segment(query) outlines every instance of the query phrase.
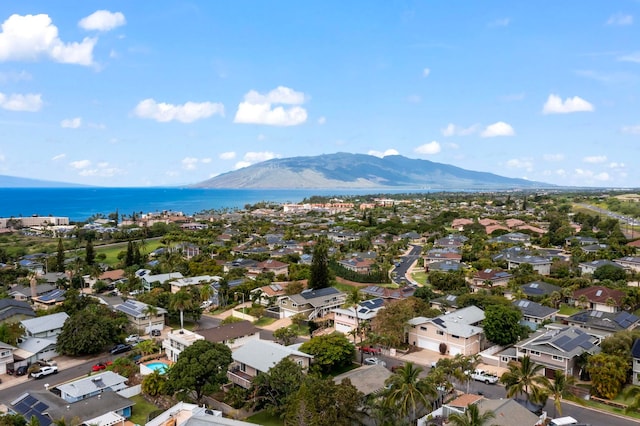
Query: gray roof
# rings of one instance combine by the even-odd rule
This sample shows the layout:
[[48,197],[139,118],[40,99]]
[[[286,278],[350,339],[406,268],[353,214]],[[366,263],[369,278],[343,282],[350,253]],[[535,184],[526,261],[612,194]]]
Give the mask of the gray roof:
[[73,397],[81,397],[89,394],[93,392],[103,390],[123,383],[127,381],[127,378],[111,371],[105,371],[99,374],[95,374],[75,381],[62,384],[56,387],[61,391]]
[[531,337],[517,344],[517,347],[541,352],[542,353],[570,358],[580,355],[586,351],[592,354],[599,353],[600,349],[597,343],[599,339],[588,334],[579,328],[570,326],[559,330],[547,330],[535,334]]
[[524,299],[514,301],[513,304],[515,306],[522,312],[524,316],[536,318],[545,318],[559,311],[559,309],[556,309],[542,305],[538,303]]
[[[26,297],[31,297],[31,291],[30,286],[14,285],[10,290],[10,294],[18,293]],[[53,285],[47,284],[36,284],[36,295],[44,294],[57,288]]]
[[3,299],[0,299],[0,322],[8,318],[18,315],[22,315],[31,317],[35,317],[35,313],[30,304],[26,302],[7,298]]
[[181,426],[255,426],[255,424],[229,418],[215,416],[213,415],[204,414],[193,416],[186,420]]
[[484,320],[484,311],[475,306],[469,306],[434,318],[416,317],[408,321],[409,324],[414,326],[426,323],[430,323],[435,325],[444,331],[448,334],[454,335],[466,338],[476,335],[482,332],[482,328],[477,326],[472,325]]
[[235,350],[232,355],[234,361],[248,365],[262,372],[267,372],[283,359],[292,355],[308,358],[312,360],[312,356],[294,349],[281,345],[271,341],[259,340],[250,340],[241,347]]
[[288,296],[291,300],[299,305],[310,304],[315,307],[323,306],[332,301],[338,300],[337,298],[346,295],[333,287],[329,287],[316,290],[305,290],[299,294]]
[[74,419],[78,418],[82,421],[86,421],[110,412],[121,410],[134,405],[133,401],[120,395],[116,392],[105,392],[95,396],[60,407],[49,410],[48,413],[51,418],[58,420],[64,418],[67,424],[75,424]]
[[539,421],[539,417],[513,399],[484,399],[476,403],[481,414],[487,411],[493,411],[496,416],[489,421],[490,425],[503,426],[521,425],[525,426],[534,425]]
[[630,329],[640,321],[640,317],[624,311],[612,313],[594,310],[591,311],[583,311],[573,315],[567,319],[568,324],[575,323],[590,328],[613,332]]
[[534,281],[520,286],[520,289],[526,294],[530,296],[541,296],[548,295],[556,291],[561,291],[562,289],[561,287],[541,281]]
[[58,313],[52,314],[21,321],[21,323],[25,329],[27,331],[32,334],[36,334],[48,331],[62,328],[65,322],[69,317],[68,313],[62,312]]
[[19,345],[19,349],[28,352],[32,354],[36,354],[42,351],[48,347],[52,345],[56,345],[57,341],[55,337],[50,339],[41,338],[37,338],[27,338]]
[[[147,316],[144,312],[148,304],[132,299],[127,299],[124,303],[114,306],[116,310],[124,313],[135,318],[143,318]],[[160,307],[156,307],[158,314],[166,314],[167,310]]]

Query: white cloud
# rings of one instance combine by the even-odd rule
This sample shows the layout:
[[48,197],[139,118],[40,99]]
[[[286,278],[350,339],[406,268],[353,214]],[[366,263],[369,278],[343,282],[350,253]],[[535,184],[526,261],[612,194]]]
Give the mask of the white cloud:
[[280,157],[272,152],[266,151],[264,152],[249,152],[245,153],[243,159],[252,163],[255,163],[269,160],[275,158]]
[[14,14],[4,21],[0,35],[0,61],[35,61],[42,57],[47,57],[57,62],[89,66],[93,64],[93,48],[98,40],[94,38],[84,38],[82,42],[63,43],[58,36],[58,28],[52,24],[51,18],[45,14],[23,16]]
[[588,156],[583,158],[583,162],[588,163],[594,164],[603,163],[607,161],[607,157],[603,155],[599,156]]
[[16,82],[21,81],[27,81],[32,79],[32,75],[27,72],[23,70],[19,72],[10,71],[6,72],[0,72],[0,83]]
[[204,164],[208,164],[212,162],[212,159],[210,158],[203,158],[199,161]]
[[88,169],[90,168],[84,168],[79,171],[78,175],[85,177],[111,177],[126,174],[125,171],[116,167],[112,166],[107,162],[101,162],[96,165],[96,168]]
[[80,27],[86,30],[109,31],[113,29],[126,24],[126,20],[124,14],[120,12],[112,12],[105,10],[99,10],[80,20],[78,24]]
[[187,157],[183,159],[182,158],[181,164],[182,162],[182,167],[187,170],[193,170],[197,168],[198,158],[191,157]]
[[74,117],[76,118],[62,120],[60,124],[62,128],[70,128],[75,129],[80,127],[82,123],[82,119],[79,117]]
[[475,133],[480,129],[480,125],[476,124],[470,126],[466,128],[459,126],[454,125],[453,123],[449,123],[445,128],[441,129],[441,133],[446,137],[453,136],[466,136],[471,135]]
[[607,172],[596,173],[592,171],[588,170],[580,169],[575,169],[575,175],[579,178],[586,179],[587,182],[592,181],[599,181],[604,182],[610,180],[610,176]]
[[481,133],[481,137],[485,138],[503,136],[512,136],[516,134],[512,126],[505,122],[500,121],[490,125],[485,128]]
[[368,151],[368,154],[374,156],[381,158],[388,156],[395,155],[399,155],[399,152],[395,149],[391,148],[386,150],[382,152],[380,151],[372,150]]
[[459,149],[459,145],[457,143],[449,142],[445,144],[447,145],[446,146],[451,149]]
[[12,111],[38,112],[42,107],[43,103],[40,94],[25,94],[27,95],[17,94],[5,95],[0,92],[0,108]]
[[219,158],[223,160],[230,160],[235,158],[236,157],[236,153],[232,151],[228,152],[224,152],[220,154],[219,153]]
[[441,147],[438,141],[433,141],[432,142],[424,144],[415,148],[414,151],[415,152],[419,154],[427,155],[431,155],[439,153],[441,151]]
[[524,169],[528,172],[534,171],[533,170],[533,163],[531,159],[530,158],[516,159],[511,159],[506,162],[506,166],[510,168],[523,169]]
[[640,135],[640,125],[634,125],[632,126],[623,126],[621,130],[624,133],[629,134]]
[[317,123],[321,125],[324,125],[326,122],[326,117],[322,116],[318,118]]
[[79,169],[83,169],[87,168],[91,165],[91,161],[89,160],[77,160],[79,161],[74,161],[70,163],[69,163],[72,168]]
[[624,163],[612,162],[610,163],[609,163],[608,167],[612,169],[621,169],[625,168],[625,164]]
[[431,71],[430,68],[424,68],[422,74],[423,77],[427,77],[429,76]]
[[488,24],[489,27],[505,27],[509,25],[511,21],[511,19],[507,17],[507,18],[496,19]]
[[62,153],[62,154],[55,155],[55,156],[50,159],[53,161],[58,161],[63,159],[66,158],[66,154]]
[[567,98],[563,101],[558,95],[550,94],[546,102],[543,107],[543,114],[559,114],[579,112],[589,112],[594,110],[593,105],[587,101],[577,96],[571,98]]
[[610,16],[608,20],[606,22],[607,25],[624,26],[632,25],[633,23],[633,16],[631,15],[621,13],[617,13],[615,14]]
[[638,51],[632,53],[618,57],[618,61],[629,62],[640,63],[640,52]]
[[563,161],[565,157],[564,154],[544,154],[543,157],[544,161],[555,162]]
[[[279,87],[263,95],[254,90],[249,91],[244,97],[244,101],[239,104],[234,120],[235,123],[272,125],[275,126],[292,126],[304,123],[307,119],[307,111],[299,105],[303,104],[306,100],[305,94],[283,86]],[[273,106],[273,104],[294,105],[286,108],[282,106]]]
[[159,122],[169,122],[175,120],[184,123],[189,123],[216,115],[224,116],[224,106],[220,103],[204,102],[198,103],[189,101],[181,105],[176,105],[165,103],[158,103],[153,99],[149,98],[142,101],[135,107],[134,114],[141,118],[146,118],[155,120]]

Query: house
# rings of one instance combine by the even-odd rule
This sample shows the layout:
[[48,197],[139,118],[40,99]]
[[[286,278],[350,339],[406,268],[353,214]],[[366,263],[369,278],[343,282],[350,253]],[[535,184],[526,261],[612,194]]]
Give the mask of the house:
[[598,239],[592,237],[580,236],[573,236],[565,239],[565,244],[567,245],[574,246],[578,245],[579,246],[584,246],[596,244],[599,242]]
[[60,393],[60,397],[69,403],[73,403],[82,400],[98,395],[104,392],[115,392],[126,388],[127,378],[111,371],[104,371],[104,372],[79,379],[56,386]]
[[467,240],[469,239],[463,235],[455,235],[451,234],[446,237],[438,239],[439,240],[434,241],[434,246],[439,247],[461,248]]
[[360,293],[373,298],[382,298],[386,300],[398,300],[405,299],[412,296],[415,291],[415,287],[411,286],[406,286],[398,288],[390,288],[373,285],[360,289]]
[[54,286],[56,286],[58,282],[63,281],[69,281],[70,276],[63,272],[48,272],[38,276],[38,280],[47,284]]
[[598,243],[600,244],[584,245],[580,246],[581,250],[585,253],[590,254],[595,254],[601,251],[605,251],[609,249],[609,245],[608,244]]
[[30,304],[26,302],[7,298],[3,299],[0,299],[0,324],[19,322],[25,319],[36,317],[36,315]]
[[176,362],[182,351],[198,340],[204,340],[204,337],[197,333],[184,329],[177,329],[169,332],[162,343],[162,348],[164,349],[168,359],[173,362]]
[[[221,411],[210,409],[205,406],[183,402],[181,401],[176,404],[157,416],[145,423],[145,426],[184,426],[189,419],[194,418],[198,426],[202,426],[202,424],[199,420],[202,418],[212,418],[223,419]],[[212,425],[216,425],[221,424],[213,422]],[[232,421],[232,419],[227,418],[226,421]],[[230,425],[233,423],[224,423]],[[244,424],[246,422],[240,422]]]
[[196,285],[200,285],[204,284],[208,285],[215,282],[219,282],[222,278],[218,276],[203,275],[203,276],[177,278],[177,279],[170,281],[171,293],[176,293],[182,289],[190,287]]
[[458,306],[457,301],[458,296],[449,294],[447,295],[432,299],[430,302],[431,307],[438,309],[445,313],[449,313],[459,308],[459,304]]
[[37,308],[46,310],[62,304],[66,298],[65,297],[66,291],[62,289],[56,289],[49,292],[43,294],[36,297],[32,297],[31,300],[34,306]]
[[[494,426],[511,426],[515,425],[528,426],[536,426],[545,424],[543,418],[536,415],[512,398],[487,399],[480,395],[468,394],[464,394],[417,420],[417,426],[428,426],[438,424],[444,424],[441,419],[446,419],[453,414],[464,414],[468,407],[473,404],[477,406],[480,416],[486,412],[492,412],[495,416],[488,422]],[[440,422],[432,424],[432,419]]]
[[463,231],[465,226],[471,225],[475,222],[471,219],[463,218],[457,218],[452,221],[451,227],[459,231]]
[[46,412],[50,418],[57,421],[64,420],[64,424],[103,425],[126,424],[126,420],[130,418],[132,413],[132,407],[136,403],[116,392],[105,392],[90,398],[74,403],[68,404],[68,403],[49,408]]
[[461,254],[457,248],[435,248],[430,250],[423,256],[425,264],[425,268],[431,263],[445,261],[460,262],[462,258]]
[[[161,330],[164,328],[165,322],[166,309],[159,307],[154,307],[145,303],[132,299],[128,299],[123,303],[115,306],[116,311],[124,313],[127,317],[130,323],[135,330],[143,331],[146,334],[150,334],[153,329]],[[155,309],[155,313],[150,316],[149,309]]]
[[[251,299],[262,305],[267,307],[279,304],[281,299],[286,296],[287,288],[292,282],[288,282],[272,282],[271,284],[253,289],[250,293],[252,294]],[[295,282],[299,282],[303,284],[303,288],[306,288],[307,283],[305,279],[301,281],[293,281]]]
[[527,264],[531,265],[534,271],[541,275],[549,275],[550,273],[552,261],[549,258],[527,254],[524,254],[520,256],[513,256],[507,255],[507,258],[506,258],[509,270],[516,268],[523,264]]
[[49,359],[58,355],[56,345],[58,336],[61,332],[64,324],[69,317],[65,312],[58,313],[20,321],[25,333],[21,339],[17,350],[14,351],[14,358],[18,365],[30,364],[42,359]]
[[616,332],[624,330],[632,330],[638,327],[640,323],[640,317],[624,311],[616,312],[606,312],[595,310],[583,311],[575,314],[569,317],[565,320],[568,325],[580,328],[597,337],[605,337]]
[[605,312],[617,312],[620,310],[625,294],[623,291],[600,286],[592,286],[586,288],[575,290],[571,297],[571,301],[575,306],[587,309]]
[[286,263],[279,261],[275,259],[268,259],[258,263],[254,266],[247,268],[247,273],[250,275],[258,275],[262,273],[272,273],[276,276],[282,276],[287,277],[289,265]]
[[21,321],[21,324],[25,330],[24,339],[31,338],[56,338],[61,333],[63,325],[69,317],[64,311],[59,313],[51,314]]
[[581,262],[578,266],[582,274],[592,274],[599,268],[603,266],[608,265],[623,269],[623,266],[615,262],[608,260],[604,260],[596,260],[588,262]]
[[446,345],[446,353],[453,356],[460,354],[467,356],[476,354],[483,350],[483,330],[480,324],[484,319],[484,311],[475,306],[469,306],[434,318],[416,317],[408,321],[408,341],[411,345],[437,352],[440,352],[440,344]]
[[280,318],[290,317],[297,314],[302,314],[306,319],[311,320],[325,316],[333,309],[338,307],[345,303],[346,299],[346,293],[343,293],[333,287],[329,287],[316,290],[308,289],[296,295],[289,295],[280,300],[279,308],[280,308]]
[[354,257],[353,258],[345,259],[338,261],[338,264],[348,270],[361,274],[370,274],[372,270],[372,266],[375,264],[375,260],[370,259]]
[[447,261],[434,262],[425,264],[425,272],[437,271],[444,272],[450,272],[459,271],[467,266],[458,261],[446,260]]
[[233,361],[227,373],[229,380],[233,383],[247,389],[251,387],[252,380],[261,372],[267,372],[284,358],[289,358],[301,366],[306,371],[309,367],[313,357],[290,347],[284,346],[271,341],[261,340],[252,340],[233,351],[232,355]]
[[619,259],[614,259],[614,262],[625,268],[626,270],[636,272],[640,272],[640,257],[634,256],[627,256]]
[[248,270],[256,268],[259,262],[251,259],[239,258],[229,262],[226,262],[223,266],[223,273],[227,273],[233,269],[238,269],[240,268]]
[[355,307],[333,309],[335,330],[345,334],[347,334],[359,327],[364,323],[368,323],[376,316],[378,311],[384,307],[384,300],[381,298],[377,298],[361,302]]
[[558,286],[541,281],[535,281],[520,286],[520,288],[525,295],[530,298],[536,299],[540,299],[549,296],[554,292],[561,292],[562,288]]
[[548,321],[551,322],[555,321],[555,315],[558,313],[559,309],[551,308],[529,300],[517,300],[512,303],[516,307],[524,314],[520,324],[525,325],[534,330],[538,329],[543,323]]
[[205,340],[215,343],[222,343],[233,349],[240,347],[250,341],[260,339],[260,329],[258,328],[249,321],[240,321],[221,325],[217,327],[201,330],[197,333],[204,337]]
[[506,287],[509,281],[512,277],[512,274],[501,270],[488,268],[477,272],[472,278],[471,288],[475,293],[479,290],[494,287]]
[[557,369],[568,375],[578,375],[577,360],[583,353],[596,354],[600,352],[599,339],[576,327],[567,326],[561,329],[540,330],[529,337],[515,344],[516,351],[515,355],[516,359],[528,355],[536,363],[544,366],[544,376],[553,378]]
[[7,365],[14,363],[14,357],[13,353],[17,348],[3,342],[0,342],[0,374],[7,374]]
[[179,272],[175,272],[160,274],[152,274],[147,270],[141,270],[136,272],[136,274],[141,280],[143,287],[145,291],[149,291],[156,285],[160,285],[167,282],[177,279],[183,278],[183,275]]
[[526,246],[530,245],[531,238],[530,235],[518,232],[510,232],[512,233],[505,234],[489,239],[488,242],[493,243],[518,244],[522,244]]
[[36,284],[33,288],[30,286],[23,286],[18,284],[11,287],[9,291],[9,295],[16,300],[23,301],[29,301],[33,297],[37,297],[44,294],[52,291],[56,289],[55,285],[47,284]]
[[636,386],[640,386],[640,339],[636,339],[633,345],[631,350],[632,366],[632,383]]

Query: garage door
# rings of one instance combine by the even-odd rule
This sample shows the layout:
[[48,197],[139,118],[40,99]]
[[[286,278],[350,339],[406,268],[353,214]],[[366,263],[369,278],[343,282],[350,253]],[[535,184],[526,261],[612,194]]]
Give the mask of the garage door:
[[462,349],[458,347],[452,346],[450,346],[449,349],[449,354],[452,356],[454,356],[462,353]]
[[351,328],[347,325],[342,324],[338,323],[335,323],[335,327],[336,331],[338,331],[342,333],[347,334],[351,331]]
[[439,351],[439,342],[431,340],[432,339],[420,339],[419,337],[417,344],[418,347],[429,350],[437,352]]

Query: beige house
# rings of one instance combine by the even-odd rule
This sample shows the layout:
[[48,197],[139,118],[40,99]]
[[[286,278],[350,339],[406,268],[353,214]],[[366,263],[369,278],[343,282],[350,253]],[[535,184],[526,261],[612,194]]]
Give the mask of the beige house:
[[476,306],[470,306],[433,318],[417,317],[410,320],[408,324],[408,343],[417,347],[433,351],[440,352],[440,344],[446,344],[446,353],[453,356],[459,354],[467,356],[479,353],[483,348],[483,330],[479,325],[484,319],[484,312]]
[[232,355],[233,361],[229,368],[227,375],[231,382],[246,389],[250,388],[252,380],[261,372],[265,373],[285,358],[289,358],[307,371],[313,358],[311,355],[301,352],[291,347],[283,346],[271,341],[261,340],[252,340],[241,347],[233,351]]
[[164,349],[168,359],[174,362],[176,362],[182,351],[198,340],[204,340],[204,337],[188,330],[178,329],[180,330],[172,330],[162,342],[162,348]]
[[123,303],[115,306],[114,310],[124,313],[127,317],[131,325],[134,329],[139,331],[143,334],[150,334],[152,329],[163,330],[165,323],[165,316],[168,311],[160,307],[155,307],[156,313],[150,317],[147,310],[150,305],[133,299],[128,299]]

